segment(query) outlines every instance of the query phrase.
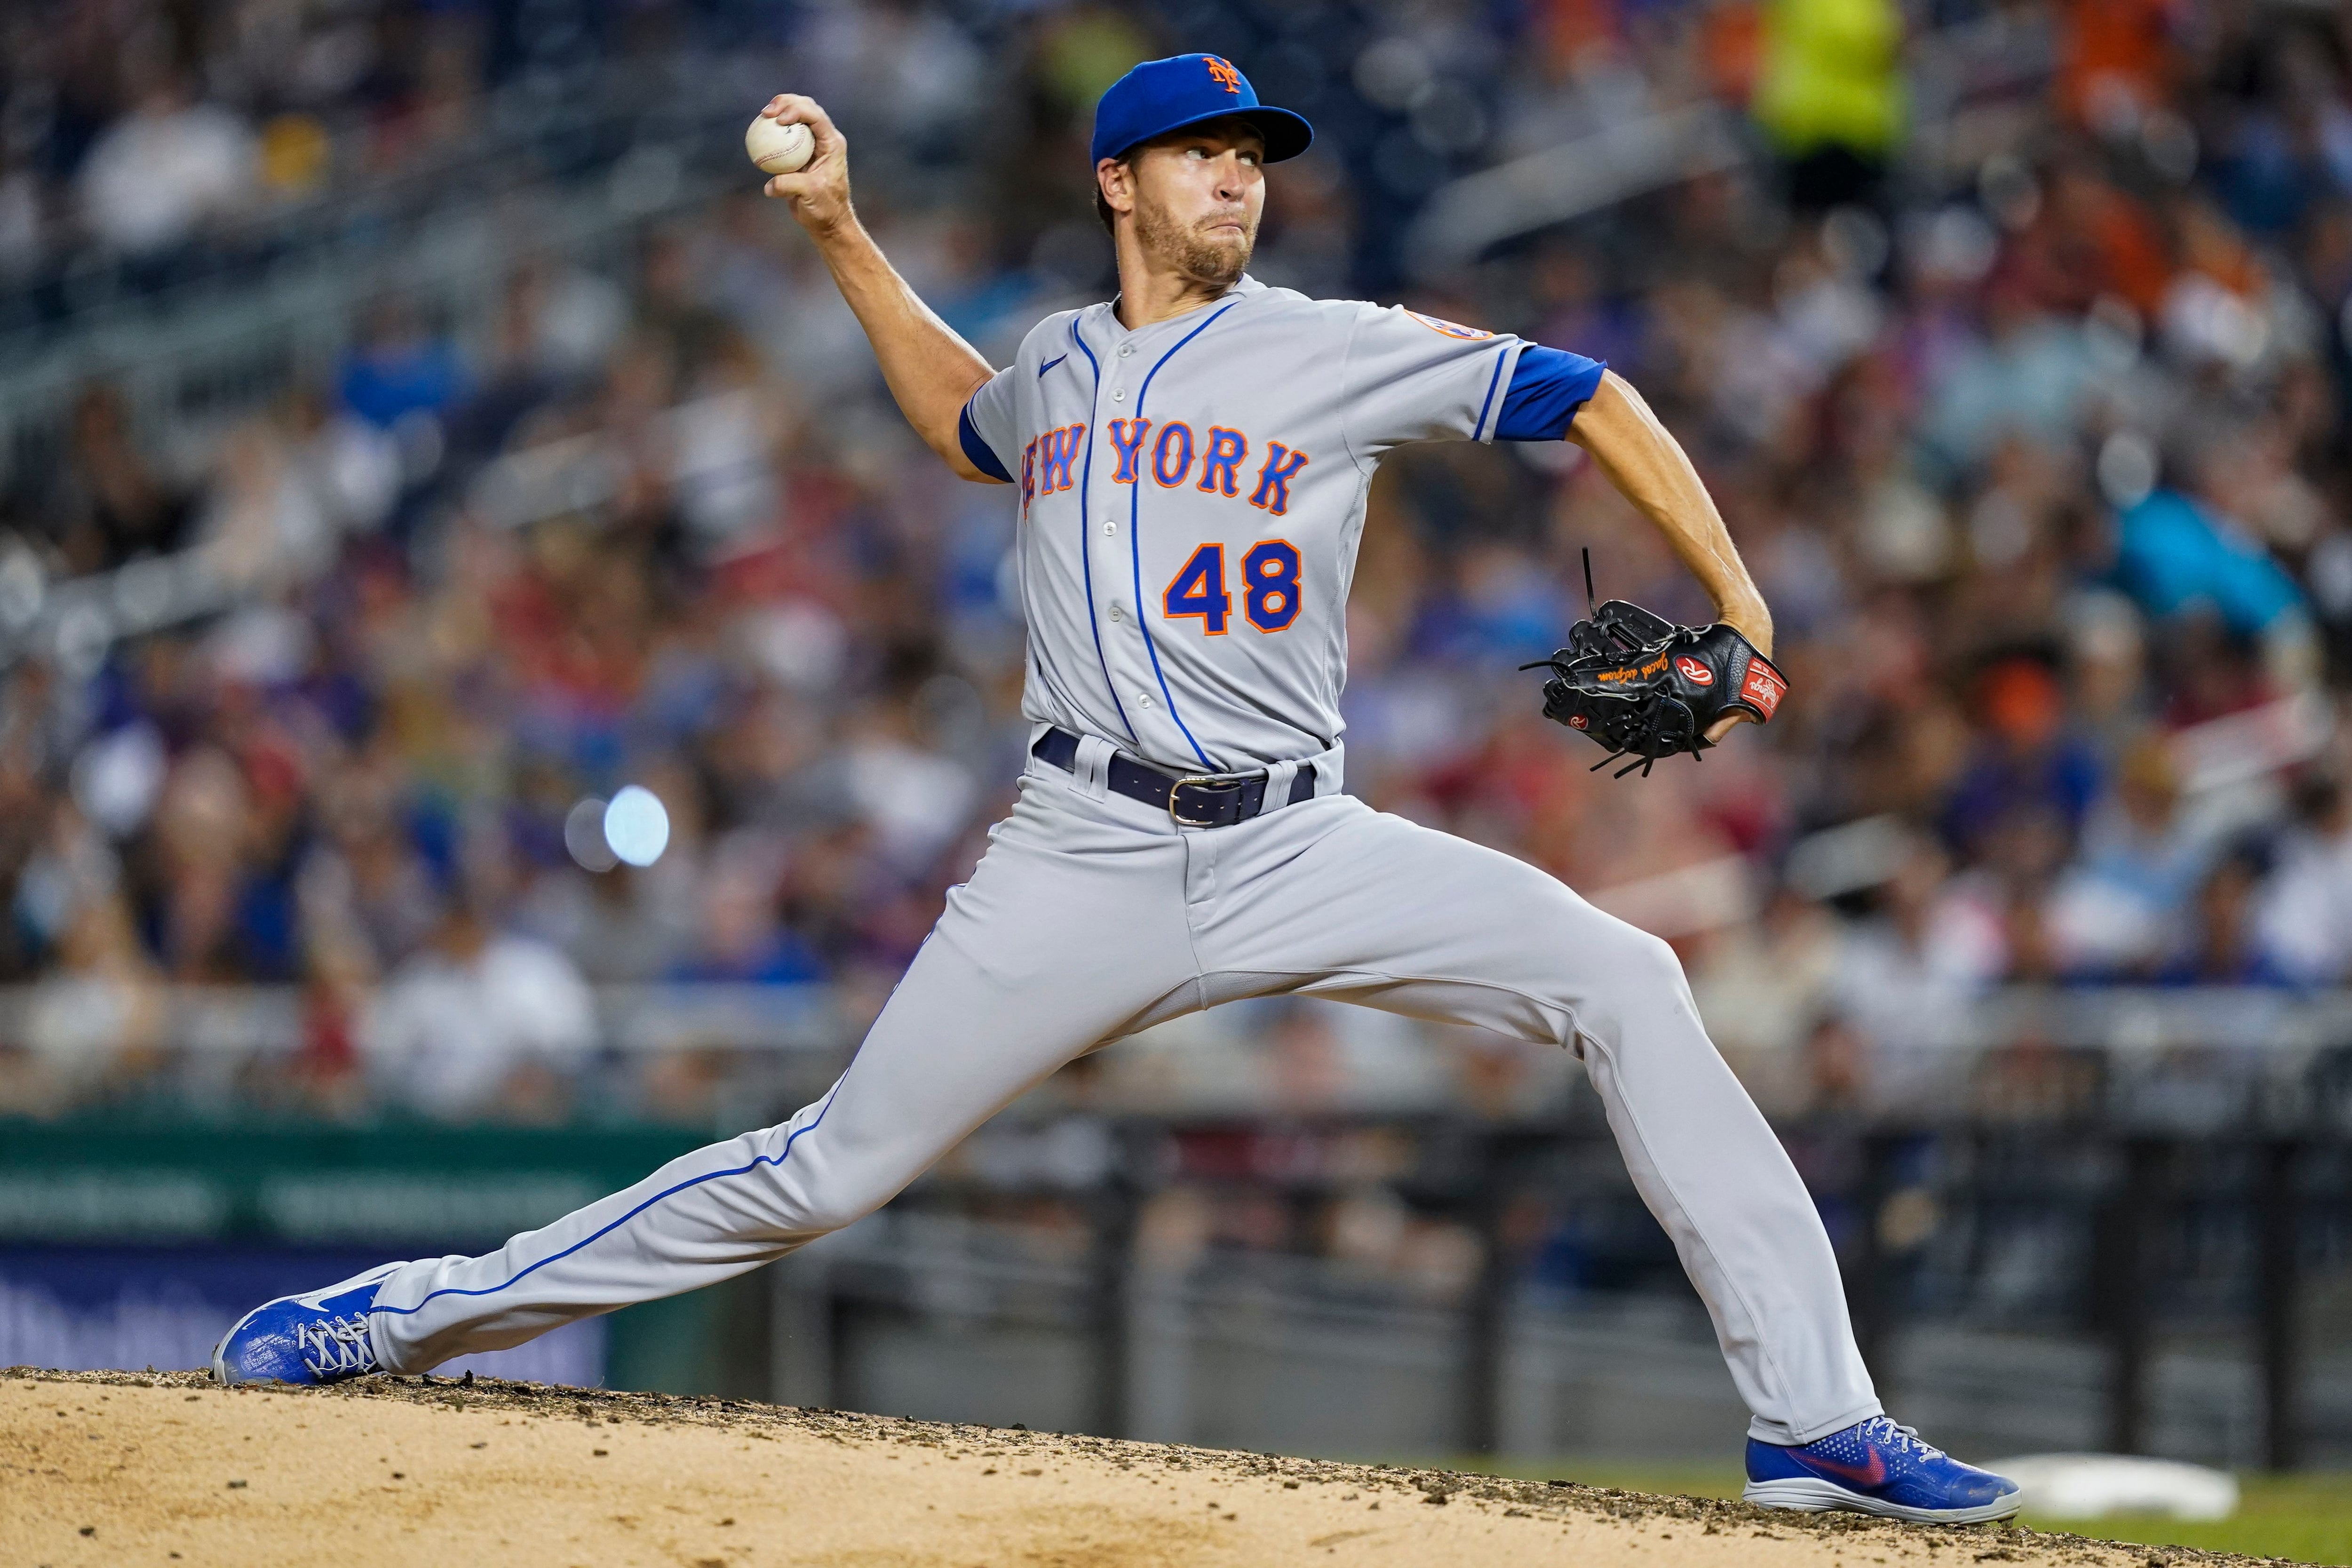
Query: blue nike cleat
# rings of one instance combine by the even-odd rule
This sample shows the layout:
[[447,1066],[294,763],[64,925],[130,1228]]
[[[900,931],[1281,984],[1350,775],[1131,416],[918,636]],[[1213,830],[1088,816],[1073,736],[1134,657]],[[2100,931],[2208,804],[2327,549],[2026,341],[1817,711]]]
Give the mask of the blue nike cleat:
[[379,1283],[400,1264],[394,1262],[318,1291],[272,1300],[247,1314],[227,1331],[215,1349],[212,1368],[216,1382],[225,1384],[266,1382],[323,1385],[381,1371],[369,1331],[369,1314]]
[[1975,1523],[2008,1518],[2021,1508],[2021,1488],[2006,1478],[1961,1463],[1920,1439],[1915,1431],[1880,1415],[1799,1447],[1779,1446],[1750,1438],[1747,1446],[1745,1500],[1763,1506],[1809,1511],[1844,1510],[1919,1522]]

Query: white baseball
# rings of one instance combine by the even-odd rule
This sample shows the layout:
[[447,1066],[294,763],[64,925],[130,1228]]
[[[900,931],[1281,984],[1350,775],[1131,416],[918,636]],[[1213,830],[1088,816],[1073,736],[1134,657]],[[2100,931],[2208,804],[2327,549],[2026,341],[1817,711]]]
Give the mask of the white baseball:
[[763,115],[754,118],[747,130],[744,142],[751,159],[761,170],[771,174],[786,174],[797,172],[807,164],[814,152],[814,135],[804,123],[783,121]]

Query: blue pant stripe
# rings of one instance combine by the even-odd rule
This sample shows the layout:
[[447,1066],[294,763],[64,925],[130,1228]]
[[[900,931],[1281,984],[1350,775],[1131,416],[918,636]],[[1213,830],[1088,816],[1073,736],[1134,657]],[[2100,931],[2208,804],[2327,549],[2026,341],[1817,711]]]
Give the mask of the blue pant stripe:
[[715,1179],[745,1174],[763,1164],[780,1165],[788,1158],[798,1138],[820,1126],[841,1086],[837,1082],[814,1120],[789,1135],[784,1147],[775,1157],[761,1156],[740,1167],[707,1173],[681,1183],[649,1198],[590,1236],[529,1266],[497,1286],[474,1289],[451,1287],[434,1290],[415,1305],[407,1308],[374,1307],[372,1311],[393,1315],[411,1315],[439,1297],[454,1295],[482,1297],[511,1287],[536,1270],[589,1246],[670,1196]]

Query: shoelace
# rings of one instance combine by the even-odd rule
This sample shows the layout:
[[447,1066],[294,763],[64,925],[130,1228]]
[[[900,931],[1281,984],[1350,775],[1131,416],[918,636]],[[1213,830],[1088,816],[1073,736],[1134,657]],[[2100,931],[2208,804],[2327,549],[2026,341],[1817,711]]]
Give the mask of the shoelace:
[[368,1332],[368,1320],[363,1314],[298,1324],[295,1337],[298,1352],[314,1377],[362,1373],[375,1369],[376,1363]]
[[1900,1450],[1908,1448],[1923,1459],[1943,1458],[1943,1451],[1925,1442],[1915,1428],[1895,1423],[1890,1417],[1881,1416],[1874,1419],[1871,1425],[1872,1436]]

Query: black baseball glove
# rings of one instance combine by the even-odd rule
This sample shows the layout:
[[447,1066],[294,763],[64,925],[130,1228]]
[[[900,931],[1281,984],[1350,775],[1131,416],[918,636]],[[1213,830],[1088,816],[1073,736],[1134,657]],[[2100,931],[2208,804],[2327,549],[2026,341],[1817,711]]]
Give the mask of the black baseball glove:
[[1686,751],[1696,757],[1710,745],[1706,733],[1725,713],[1744,710],[1760,722],[1770,720],[1787,689],[1787,679],[1737,630],[1722,623],[1698,627],[1681,626],[1631,603],[1612,600],[1600,605],[1571,628],[1569,647],[1521,668],[1549,668],[1554,673],[1543,687],[1545,716],[1591,737],[1610,752],[1596,769],[1622,755],[1634,758],[1616,776],[1639,769],[1645,775],[1657,760]]

